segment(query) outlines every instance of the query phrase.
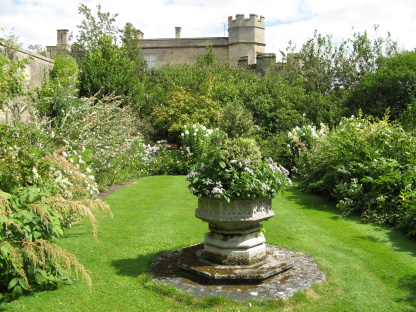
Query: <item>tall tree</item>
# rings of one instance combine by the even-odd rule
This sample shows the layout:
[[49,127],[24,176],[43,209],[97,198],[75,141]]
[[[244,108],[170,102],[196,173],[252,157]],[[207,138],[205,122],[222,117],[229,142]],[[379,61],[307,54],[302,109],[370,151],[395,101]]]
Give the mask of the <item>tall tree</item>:
[[131,23],[127,23],[124,28],[120,30],[121,34],[122,49],[124,49],[127,57],[137,65],[138,69],[144,68],[146,64],[142,56],[141,49],[140,51],[139,44],[140,40],[138,37],[138,31]]
[[78,13],[84,16],[81,25],[77,25],[79,31],[76,42],[71,45],[71,55],[77,60],[78,64],[82,63],[85,59],[87,52],[97,46],[100,38],[101,38],[105,35],[116,39],[116,37],[118,30],[114,25],[114,23],[118,14],[105,13],[101,11],[101,5],[97,5],[97,13],[95,17],[90,8],[83,4],[78,7]]
[[376,72],[380,58],[396,55],[399,51],[397,43],[393,41],[389,32],[386,38],[378,37],[371,40],[367,32],[361,33],[354,33],[353,38],[345,39],[338,43],[334,43],[331,35],[322,35],[315,31],[314,37],[309,39],[301,48],[298,53],[294,53],[297,47],[290,44],[285,53],[281,52],[286,62],[282,67],[280,71],[281,76],[292,84],[302,87],[308,92],[317,92],[321,94],[328,94],[335,91],[340,95],[352,90],[367,72]]
[[96,46],[86,53],[85,61],[80,66],[81,71],[80,82],[80,94],[83,96],[91,96],[99,92],[98,98],[109,94],[122,95],[127,97],[127,103],[136,102],[140,86],[137,73],[137,67],[135,63],[129,59],[124,50],[116,45],[112,36],[103,35],[98,41]]
[[348,99],[347,104],[353,114],[357,114],[358,110],[362,110],[363,113],[381,117],[388,113],[392,119],[399,119],[408,106],[416,104],[416,52],[405,51],[396,56],[383,59],[379,61],[379,66],[376,72],[371,72],[366,74]]

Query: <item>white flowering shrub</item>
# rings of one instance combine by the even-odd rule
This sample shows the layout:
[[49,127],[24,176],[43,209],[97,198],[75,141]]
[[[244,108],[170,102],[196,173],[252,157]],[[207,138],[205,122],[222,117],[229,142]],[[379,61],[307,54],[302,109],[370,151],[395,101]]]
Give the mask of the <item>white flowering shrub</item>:
[[210,129],[202,125],[197,123],[192,125],[184,125],[183,130],[181,133],[181,145],[185,150],[184,154],[185,154],[187,158],[200,158],[208,149],[211,145],[213,141],[218,140],[226,135],[221,130],[217,129]]
[[152,145],[148,144],[143,145],[144,149],[142,155],[142,175],[158,175],[181,174],[186,174],[186,163],[183,158],[182,153],[176,145],[170,144],[165,140],[161,140]]
[[109,209],[107,204],[95,199],[98,189],[93,177],[82,156],[74,150],[68,151],[61,147],[61,142],[36,126],[26,123],[13,126],[0,125],[0,246],[0,293],[16,298],[30,290],[55,288],[62,284],[71,280],[67,273],[72,268],[81,273],[89,285],[91,281],[87,272],[74,256],[50,241],[63,235],[64,228],[86,216],[90,219],[95,237],[97,233],[97,224],[92,212],[96,208]]
[[226,152],[220,146],[211,146],[209,149],[197,163],[188,173],[186,179],[190,182],[189,187],[191,193],[199,197],[204,196],[224,198],[229,201],[232,198],[249,198],[266,197],[273,198],[280,190],[292,183],[288,177],[289,173],[285,168],[276,164],[270,159],[264,162],[253,164],[250,158],[244,160],[234,159],[230,159]]
[[132,111],[130,107],[122,107],[123,97],[107,96],[99,100],[95,98],[91,98],[83,99],[77,107],[72,108],[67,117],[62,118],[62,128],[56,129],[58,137],[62,137],[69,149],[76,150],[79,155],[72,154],[72,159],[74,162],[78,156],[88,165],[100,188],[105,188],[114,183],[121,182],[129,178],[139,176],[143,170],[143,154],[144,150],[142,137],[138,130],[138,123],[137,119]]
[[288,136],[291,142],[289,146],[292,152],[295,156],[299,156],[303,152],[307,150],[320,138],[325,136],[328,129],[323,123],[318,131],[317,126],[308,125],[300,127],[296,126],[295,128],[288,132]]
[[183,168],[186,173],[195,162],[199,161],[204,154],[209,148],[212,144],[220,144],[226,137],[225,133],[217,128],[215,129],[210,129],[203,125],[197,123],[190,125],[184,125],[181,134],[181,147],[179,148],[180,156],[180,160],[183,164]]
[[406,132],[397,124],[391,123],[387,119],[378,119],[353,116],[349,118],[343,118],[338,126],[315,142],[300,155],[298,162],[301,184],[302,188],[333,198],[337,201],[337,205],[344,214],[355,213],[361,214],[363,218],[382,223],[389,223],[411,234],[416,234],[416,224],[414,220],[416,204],[414,200],[416,177],[416,141],[414,137]]

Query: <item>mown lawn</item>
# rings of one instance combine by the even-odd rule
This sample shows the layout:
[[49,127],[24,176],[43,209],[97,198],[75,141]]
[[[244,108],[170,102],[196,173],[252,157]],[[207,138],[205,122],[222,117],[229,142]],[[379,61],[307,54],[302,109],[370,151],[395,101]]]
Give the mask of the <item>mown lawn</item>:
[[75,254],[91,273],[93,287],[91,291],[80,281],[53,291],[40,292],[0,306],[0,310],[13,311],[350,311],[416,311],[416,241],[388,228],[361,223],[357,218],[340,218],[333,204],[320,197],[302,193],[293,187],[275,199],[273,203],[276,216],[263,224],[268,243],[311,254],[327,276],[326,281],[294,296],[286,301],[259,301],[235,302],[222,298],[196,299],[163,285],[154,284],[147,274],[152,261],[157,254],[203,241],[203,237],[208,225],[193,216],[198,200],[187,191],[187,183],[183,176],[158,176],[143,178],[108,196],[105,200],[110,204],[114,217],[103,214],[98,215],[99,225],[99,244],[92,238],[90,225],[85,221],[67,230],[65,237],[59,240],[59,244]]

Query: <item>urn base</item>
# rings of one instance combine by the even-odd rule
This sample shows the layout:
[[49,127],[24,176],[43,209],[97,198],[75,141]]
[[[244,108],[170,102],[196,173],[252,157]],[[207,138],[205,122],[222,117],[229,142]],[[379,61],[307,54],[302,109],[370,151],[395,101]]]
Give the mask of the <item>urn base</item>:
[[268,198],[242,199],[232,199],[229,201],[219,198],[199,198],[198,203],[198,207],[195,215],[202,220],[209,223],[210,232],[205,234],[204,245],[204,249],[201,255],[202,258],[211,262],[224,265],[249,265],[263,261],[266,256],[266,247],[264,235],[260,231],[261,226],[260,222],[265,221],[274,215],[271,205],[272,201]]
[[205,234],[204,245],[204,250],[201,255],[204,259],[212,262],[227,265],[249,265],[264,260],[266,256],[266,247],[265,243],[266,241],[262,233],[257,231],[248,234],[236,235],[227,235],[219,233],[211,232]]

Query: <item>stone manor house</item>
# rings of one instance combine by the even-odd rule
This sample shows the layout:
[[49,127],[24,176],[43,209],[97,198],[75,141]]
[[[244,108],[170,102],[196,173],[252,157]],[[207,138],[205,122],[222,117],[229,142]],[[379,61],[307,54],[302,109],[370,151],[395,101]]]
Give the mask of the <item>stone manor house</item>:
[[[236,65],[253,68],[257,68],[258,71],[272,63],[276,63],[276,55],[271,53],[265,53],[265,18],[251,13],[247,19],[243,14],[237,14],[234,19],[231,15],[228,19],[228,37],[213,37],[181,38],[181,27],[175,27],[175,37],[171,38],[148,39],[144,38],[144,34],[139,30],[136,36],[140,39],[139,46],[142,51],[143,56],[147,62],[148,67],[160,67],[167,64],[195,63],[199,55],[206,54],[206,47],[210,46],[216,58],[220,61]],[[69,50],[68,36],[69,31],[65,29],[57,30],[57,46],[47,46],[47,56],[51,58],[58,49]]]
[[265,18],[251,13],[247,19],[243,14],[238,14],[234,19],[231,15],[228,19],[228,37],[211,37],[189,38],[181,38],[181,27],[175,27],[175,38],[153,39],[145,39],[142,32],[138,31],[138,38],[141,39],[139,45],[146,60],[149,67],[159,67],[166,64],[194,63],[199,56],[206,53],[206,46],[212,47],[213,53],[218,60],[235,65],[242,64],[256,64],[259,59],[272,58],[276,56],[272,54],[265,54]]

